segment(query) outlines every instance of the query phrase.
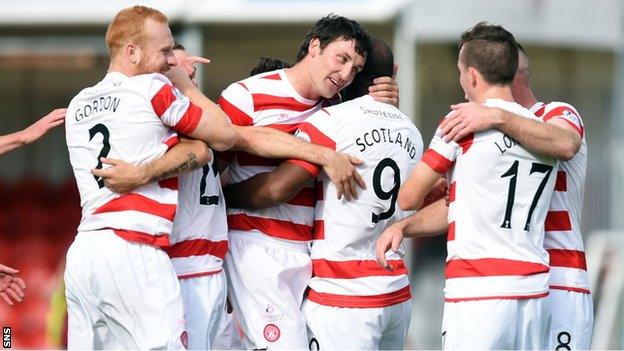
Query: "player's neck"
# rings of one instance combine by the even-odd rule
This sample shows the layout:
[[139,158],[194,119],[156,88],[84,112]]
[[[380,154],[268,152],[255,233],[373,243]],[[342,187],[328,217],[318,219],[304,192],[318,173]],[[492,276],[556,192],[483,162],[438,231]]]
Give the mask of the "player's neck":
[[526,108],[529,109],[535,105],[538,101],[537,100],[530,89],[529,87],[522,89],[520,92],[513,94],[513,96],[517,103]]
[[120,60],[118,60],[112,59],[108,69],[108,72],[118,72],[130,77],[136,75],[136,74],[135,70],[133,66],[129,64],[126,64]]
[[481,93],[475,98],[480,104],[489,99],[500,99],[506,101],[513,102],[515,101],[510,86],[490,85],[485,87]]
[[292,67],[285,69],[286,76],[291,84],[298,94],[304,98],[317,101],[321,99],[321,97],[316,90],[314,86],[312,77],[311,77],[309,72],[306,68],[305,63],[299,62]]

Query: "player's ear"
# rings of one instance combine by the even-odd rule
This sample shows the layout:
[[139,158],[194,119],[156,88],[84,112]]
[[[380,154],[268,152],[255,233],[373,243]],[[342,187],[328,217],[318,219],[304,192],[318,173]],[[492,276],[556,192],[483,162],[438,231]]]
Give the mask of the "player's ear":
[[313,57],[319,54],[321,50],[320,44],[320,40],[318,38],[314,38],[310,40],[310,41],[308,49],[309,54]]
[[127,43],[124,48],[124,52],[126,56],[133,65],[136,65],[140,60],[141,56],[141,52],[140,48],[136,45],[131,43]]
[[479,72],[473,67],[468,67],[468,72],[469,83],[472,88],[476,87],[478,81],[481,76]]

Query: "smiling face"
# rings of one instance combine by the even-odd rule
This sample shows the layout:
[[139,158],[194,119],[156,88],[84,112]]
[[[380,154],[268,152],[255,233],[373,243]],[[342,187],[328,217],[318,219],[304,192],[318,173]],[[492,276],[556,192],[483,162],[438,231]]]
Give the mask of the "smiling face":
[[137,46],[138,61],[136,69],[138,74],[161,73],[168,71],[170,67],[176,65],[177,61],[173,53],[174,40],[169,27],[167,23],[157,22],[149,19],[144,22],[143,30],[145,34],[145,40],[141,44]]
[[317,39],[311,39],[309,52],[312,58],[310,69],[310,74],[314,88],[321,97],[327,98],[331,98],[342,89],[352,82],[356,73],[360,72],[365,64],[366,58],[356,52],[354,40],[344,40],[340,38],[331,42],[324,48],[320,48],[320,41]]

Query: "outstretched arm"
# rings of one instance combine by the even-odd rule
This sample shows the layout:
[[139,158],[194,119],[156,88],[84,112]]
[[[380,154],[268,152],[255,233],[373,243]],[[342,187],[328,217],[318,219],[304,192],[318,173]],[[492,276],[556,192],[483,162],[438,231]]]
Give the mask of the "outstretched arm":
[[207,163],[210,159],[211,155],[207,145],[201,141],[193,139],[181,138],[180,143],[176,145],[159,158],[142,165],[134,165],[121,160],[106,158],[101,159],[103,164],[107,164],[112,166],[104,169],[93,169],[92,172],[95,176],[102,177],[106,186],[111,190],[118,193],[126,193],[146,184],[153,182],[162,180],[183,174],[198,168]]
[[32,143],[47,133],[50,129],[63,123],[67,111],[64,107],[60,109],[56,109],[52,111],[47,115],[40,119],[30,126],[21,131],[10,134],[4,136],[0,136],[0,155],[4,154],[24,145]]
[[516,140],[531,151],[560,160],[569,160],[577,153],[581,144],[581,138],[578,132],[564,121],[557,118],[552,118],[546,123],[521,117],[510,112],[501,109],[488,107],[477,103],[470,102],[450,106],[454,111],[452,115],[443,120],[440,125],[447,141],[459,141],[468,134],[494,128],[499,130]]
[[275,206],[291,200],[313,177],[308,171],[290,162],[283,162],[279,167],[272,171],[258,174],[239,183],[229,184],[224,187],[224,194],[226,201],[228,207],[241,208],[262,209]]

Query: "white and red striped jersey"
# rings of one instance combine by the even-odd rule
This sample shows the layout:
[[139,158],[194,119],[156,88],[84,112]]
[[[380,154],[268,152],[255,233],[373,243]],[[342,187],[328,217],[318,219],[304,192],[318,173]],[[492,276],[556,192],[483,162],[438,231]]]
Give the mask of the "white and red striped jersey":
[[103,167],[98,158],[103,157],[122,159],[133,164],[145,163],[160,157],[177,139],[174,130],[180,133],[192,132],[199,122],[202,111],[174,88],[166,77],[160,74],[152,74],[129,77],[117,72],[109,72],[101,82],[80,92],[70,103],[65,121],[66,137],[70,159],[81,197],[82,217],[78,231],[113,229],[116,234],[127,240],[164,247],[169,245],[168,237],[171,232],[177,201],[177,184],[171,182],[153,183],[138,188],[132,192],[121,195],[114,193],[104,186],[104,182],[90,173],[91,169]]
[[552,102],[547,104],[537,103],[530,110],[545,122],[555,118],[559,118],[565,121],[577,131],[582,139],[580,149],[573,158],[560,164],[554,191],[545,224],[545,233],[544,245],[550,256],[550,288],[589,293],[590,286],[587,271],[581,227],[581,215],[583,200],[587,158],[587,147],[582,119],[574,107],[566,103],[558,102]]
[[[423,144],[421,135],[409,118],[393,106],[375,101],[371,96],[365,96],[321,110],[301,124],[295,136],[357,157],[365,161],[357,168],[367,185],[365,190],[360,189],[357,201],[338,200],[335,186],[324,172],[320,175],[315,213],[314,234],[311,250],[313,276],[309,284],[308,299],[317,303],[330,306],[362,308],[390,306],[407,300],[411,297],[406,267],[400,257],[394,252],[388,254],[389,262],[395,269],[389,272],[377,264],[375,253],[376,240],[387,226],[407,215],[396,206],[396,200],[400,186],[409,175],[422,156]],[[315,174],[321,170],[317,166]]]
[[[516,299],[542,297],[548,295],[548,255],[544,248],[544,224],[555,182],[558,164],[555,160],[532,153],[503,133],[494,129],[469,135],[458,143],[442,141],[442,131],[438,128],[422,161],[439,173],[449,172],[449,224],[447,247],[445,300],[449,302],[493,298]],[[484,105],[503,109],[526,118],[537,119],[531,112],[517,104],[497,99],[488,99]]]
[[[299,124],[321,107],[321,102],[303,98],[299,95],[289,81],[284,70],[278,70],[273,72],[263,73],[232,84],[223,91],[218,103],[234,124],[242,126],[262,126],[274,128],[289,133],[294,133]],[[256,231],[275,238],[299,241],[307,241],[312,239],[312,229],[314,214],[314,187],[312,183],[304,187],[294,198],[283,204],[266,209],[258,210],[228,209],[228,225],[230,230],[239,231]],[[266,159],[237,151],[229,166],[231,182],[241,182],[259,173],[273,171],[284,159]]]
[[219,273],[222,269],[222,263],[228,248],[226,210],[218,172],[214,164],[214,157],[209,162],[201,168],[178,177],[179,185],[178,206],[170,238],[171,246],[164,249],[170,257],[174,268],[179,278],[188,278]]

